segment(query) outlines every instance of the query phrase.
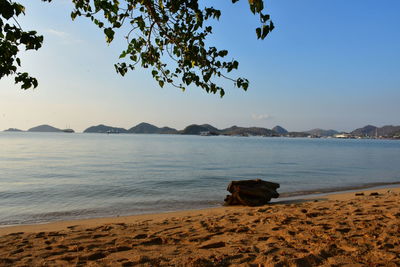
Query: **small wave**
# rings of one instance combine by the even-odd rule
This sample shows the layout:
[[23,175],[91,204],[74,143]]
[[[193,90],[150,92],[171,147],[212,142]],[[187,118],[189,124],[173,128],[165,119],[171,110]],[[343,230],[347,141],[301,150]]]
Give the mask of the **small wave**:
[[190,200],[186,201],[176,200],[158,200],[156,201],[128,202],[129,203],[116,203],[112,205],[90,209],[78,209],[62,211],[55,211],[40,213],[29,213],[15,215],[11,217],[1,219],[0,226],[4,226],[28,224],[37,224],[57,221],[96,218],[103,217],[124,216],[146,214],[167,212],[183,210],[189,210],[214,207],[222,206],[223,202],[219,200]]
[[295,166],[296,165],[300,165],[298,163],[294,162],[275,162],[275,164],[280,165],[291,165]]
[[360,185],[347,186],[339,187],[333,187],[307,190],[288,192],[280,193],[280,197],[284,198],[287,197],[302,196],[318,194],[332,193],[336,192],[349,191],[363,189],[373,188],[382,186],[399,185],[400,185],[400,181],[396,182],[386,182],[368,183]]

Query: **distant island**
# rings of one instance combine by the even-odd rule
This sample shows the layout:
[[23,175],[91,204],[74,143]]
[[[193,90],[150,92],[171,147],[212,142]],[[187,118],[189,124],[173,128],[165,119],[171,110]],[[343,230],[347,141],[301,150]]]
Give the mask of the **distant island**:
[[178,130],[170,127],[164,127],[160,128],[151,124],[143,122],[129,129],[108,126],[101,124],[96,126],[92,126],[83,131],[86,133],[115,133],[138,134],[174,134],[191,135],[214,136],[218,135],[233,136],[255,136],[278,137],[298,137],[321,138],[383,138],[400,139],[400,126],[384,126],[380,128],[374,126],[368,125],[362,128],[357,129],[349,133],[341,132],[332,129],[326,130],[318,128],[302,132],[291,132],[280,126],[275,126],[274,128],[270,129],[259,127],[244,127],[234,126],[223,129],[219,129],[209,124],[200,124],[202,125],[193,124],[186,127],[182,130]]
[[92,126],[83,131],[83,133],[127,133],[127,130],[123,128],[119,128],[108,126],[101,124],[100,125],[94,126]]
[[[291,132],[278,125],[271,129],[259,127],[244,127],[234,126],[223,129],[219,129],[209,124],[192,124],[186,127],[182,130],[178,130],[170,127],[158,127],[148,123],[143,122],[128,129],[117,127],[109,126],[101,124],[96,126],[92,126],[84,130],[83,133],[125,134],[173,134],[190,135],[213,136],[221,135],[230,136],[254,136],[277,137],[297,137],[320,138],[347,138],[345,139],[355,138],[359,139],[364,138],[391,139],[400,139],[400,126],[387,125],[382,127],[378,127],[371,125],[356,129],[350,132],[340,132],[331,129],[327,130],[317,128],[308,131],[298,132]],[[45,124],[28,129],[28,132],[45,132],[74,133],[74,129],[61,129]],[[12,132],[19,132],[20,130],[13,127],[3,131]]]
[[[76,132],[72,129],[59,129],[49,125],[43,124],[45,125],[41,125],[34,127],[33,127],[27,130],[27,132],[59,132],[72,133]],[[4,130],[4,132],[23,132],[25,131],[15,128],[11,128]]]
[[42,125],[38,126],[28,129],[28,132],[59,132],[72,133],[76,132],[72,129],[59,129],[49,125]]
[[123,133],[144,134],[178,134],[178,131],[175,129],[167,127],[160,128],[151,124],[143,122],[127,130],[127,129],[109,126],[108,126],[101,124],[96,126],[92,126],[83,131],[85,133],[119,133]]
[[22,132],[22,130],[15,128],[10,128],[3,131],[7,132]]
[[61,130],[57,128],[53,127],[49,125],[41,125],[39,126],[38,126],[28,129],[28,132],[61,132]]

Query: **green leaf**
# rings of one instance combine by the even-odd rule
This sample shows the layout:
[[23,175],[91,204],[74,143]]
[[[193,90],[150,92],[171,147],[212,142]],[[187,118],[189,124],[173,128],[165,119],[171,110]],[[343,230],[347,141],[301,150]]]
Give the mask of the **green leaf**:
[[10,3],[8,1],[2,0],[1,6],[0,15],[6,19],[7,20],[14,16],[14,10]]
[[256,28],[257,39],[260,39],[261,37],[261,28],[257,27],[259,28]]
[[115,32],[113,32],[115,31],[111,29],[113,28],[106,28],[105,27],[104,32],[106,36],[106,39],[107,43],[111,43],[113,41]]
[[270,30],[270,29],[269,25],[263,25],[261,39],[265,39],[265,37],[269,34]]
[[120,58],[125,58],[127,54],[127,53],[128,52],[124,51],[120,54],[119,58],[122,59]]

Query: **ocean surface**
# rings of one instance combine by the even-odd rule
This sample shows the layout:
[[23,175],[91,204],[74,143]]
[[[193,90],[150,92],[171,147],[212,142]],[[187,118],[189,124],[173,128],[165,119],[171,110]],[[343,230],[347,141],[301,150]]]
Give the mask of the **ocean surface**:
[[221,206],[227,193],[226,188],[231,180],[259,178],[281,184],[278,192],[285,196],[308,193],[343,190],[363,186],[400,182],[400,141],[390,140],[355,140],[292,138],[243,137],[213,137],[170,135],[37,133],[21,132],[0,132],[0,225],[30,224],[61,220],[150,213]]

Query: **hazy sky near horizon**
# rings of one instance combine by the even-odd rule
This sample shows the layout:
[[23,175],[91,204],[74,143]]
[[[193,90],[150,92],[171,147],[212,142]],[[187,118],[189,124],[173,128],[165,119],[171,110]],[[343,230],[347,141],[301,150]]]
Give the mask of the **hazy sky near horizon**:
[[234,84],[221,80],[227,94],[221,99],[218,95],[208,94],[198,88],[190,87],[185,93],[171,86],[160,88],[147,71],[138,69],[122,77],[115,72],[114,65],[126,43],[123,39],[124,32],[119,33],[111,45],[106,45],[103,33],[85,18],[79,18],[73,22],[70,17],[72,5],[70,0],[62,0],[45,3],[38,0],[20,0],[26,7],[26,16],[19,20],[23,29],[34,29],[45,36],[44,46],[40,50],[23,53],[22,59],[23,69],[38,78],[39,86],[34,90],[23,91],[13,83],[13,78],[0,80],[0,130],[11,128],[27,129],[42,124],[49,124],[59,128],[70,127],[79,132],[90,126],[100,124],[129,128],[141,122],[147,122],[160,126],[168,126],[180,129],[192,123],[209,123],[219,128],[234,126],[257,126],[271,128],[278,124],[292,131],[308,130],[312,128],[334,129],[347,131],[370,124],[381,126],[389,124],[400,125],[400,16],[400,0],[338,0],[332,1],[310,0],[268,0],[264,3],[276,26],[275,30],[263,41],[257,40],[255,34],[259,19],[252,15],[245,0],[233,5],[230,0],[204,1],[222,9],[221,21],[215,24],[214,34],[210,40],[213,45],[230,51],[229,57],[240,61],[239,70],[233,73],[237,77],[242,76],[250,79],[250,87],[247,92],[234,88]]

